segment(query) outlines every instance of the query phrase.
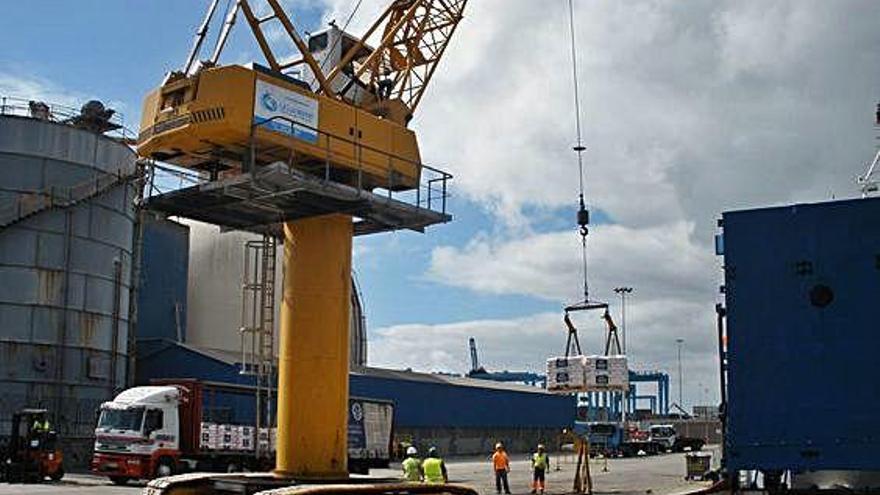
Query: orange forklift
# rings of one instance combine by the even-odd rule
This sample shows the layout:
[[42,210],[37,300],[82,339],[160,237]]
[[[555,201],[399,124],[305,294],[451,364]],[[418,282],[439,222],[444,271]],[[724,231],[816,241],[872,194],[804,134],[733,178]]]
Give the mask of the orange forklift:
[[10,483],[31,482],[41,482],[48,478],[56,482],[64,476],[63,455],[57,444],[57,433],[49,427],[46,409],[23,409],[13,415],[8,442],[0,447],[0,480]]

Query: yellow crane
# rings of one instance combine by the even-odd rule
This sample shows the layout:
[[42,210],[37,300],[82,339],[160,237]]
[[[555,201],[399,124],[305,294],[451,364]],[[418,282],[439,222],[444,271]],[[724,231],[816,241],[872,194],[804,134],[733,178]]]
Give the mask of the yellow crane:
[[[444,211],[432,211],[430,199],[420,198],[422,174],[437,171],[421,163],[416,134],[407,127],[462,17],[467,0],[394,0],[359,38],[334,25],[304,39],[277,0],[265,0],[263,18],[250,0],[233,0],[209,59],[197,60],[219,2],[212,0],[184,67],[167,75],[161,85],[145,97],[137,146],[140,156],[203,172],[212,182],[152,199],[147,203],[157,209],[234,228],[271,229],[264,224],[282,225],[284,244],[284,276],[279,349],[276,476],[298,480],[346,478],[350,274],[352,235],[401,228],[419,229],[451,219]],[[219,58],[236,18],[243,16],[269,65],[220,65]],[[272,49],[266,27],[272,24],[297,47],[300,57],[287,62]],[[392,192],[415,191],[415,205],[395,201]],[[164,493],[174,493],[172,482],[159,482]],[[192,487],[192,476],[176,484]],[[461,488],[447,487],[446,491],[464,493]],[[448,175],[441,172],[444,188]]]

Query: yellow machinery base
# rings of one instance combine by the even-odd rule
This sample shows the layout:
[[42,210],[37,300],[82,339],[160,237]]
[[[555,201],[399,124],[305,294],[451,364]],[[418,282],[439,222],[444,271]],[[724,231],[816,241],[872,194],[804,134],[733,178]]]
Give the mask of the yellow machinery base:
[[151,495],[206,495],[210,494],[297,495],[322,495],[327,494],[350,495],[420,495],[425,494],[478,495],[473,488],[457,484],[432,485],[417,483],[404,483],[394,479],[367,477],[359,477],[322,480],[312,480],[279,476],[275,473],[231,473],[227,474],[207,473],[190,473],[152,480],[148,484],[143,493]]

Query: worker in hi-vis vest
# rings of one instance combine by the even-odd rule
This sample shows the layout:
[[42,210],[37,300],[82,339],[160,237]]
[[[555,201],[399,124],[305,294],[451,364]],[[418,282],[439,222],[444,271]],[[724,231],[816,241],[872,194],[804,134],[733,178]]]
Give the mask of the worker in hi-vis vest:
[[430,447],[428,451],[428,455],[422,463],[422,469],[425,483],[432,484],[443,484],[448,482],[448,476],[445,464],[438,454],[436,447]]
[[417,458],[418,452],[415,446],[409,446],[406,451],[407,458],[402,462],[403,476],[405,481],[412,482],[420,482],[422,479],[422,462]]
[[36,418],[31,426],[31,430],[32,434],[36,434],[47,433],[52,429],[49,422],[45,415],[41,415],[36,417]]
[[534,494],[539,492],[543,495],[545,490],[545,473],[549,470],[550,460],[546,452],[543,444],[538,444],[537,450],[532,457],[533,479],[532,489],[531,493]]
[[495,452],[492,457],[493,469],[495,474],[496,492],[500,495],[503,487],[505,495],[510,495],[511,493],[508,480],[508,474],[510,470],[509,458],[502,443],[498,442],[495,446]]

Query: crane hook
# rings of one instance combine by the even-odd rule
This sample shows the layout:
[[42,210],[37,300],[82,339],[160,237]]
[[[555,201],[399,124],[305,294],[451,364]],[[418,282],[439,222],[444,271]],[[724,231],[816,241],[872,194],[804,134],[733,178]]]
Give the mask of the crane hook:
[[588,233],[589,217],[589,210],[586,209],[583,197],[583,195],[580,195],[579,204],[579,209],[577,213],[577,222],[580,227],[580,232],[581,236],[586,237]]

